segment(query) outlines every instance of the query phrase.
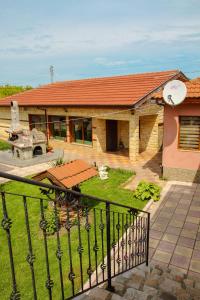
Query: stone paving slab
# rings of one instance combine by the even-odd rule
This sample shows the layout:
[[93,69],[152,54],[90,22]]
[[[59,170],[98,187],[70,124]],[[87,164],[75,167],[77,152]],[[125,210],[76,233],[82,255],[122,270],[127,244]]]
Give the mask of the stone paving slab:
[[0,164],[0,170],[1,172],[5,172],[9,171],[13,169],[13,167],[8,166],[4,164]]
[[150,245],[150,255],[151,261],[167,267],[174,268],[177,270],[183,271],[187,274],[196,274],[200,275],[200,209],[200,188],[200,184],[177,182],[168,182],[164,188],[162,198],[158,204],[153,208],[151,216]]

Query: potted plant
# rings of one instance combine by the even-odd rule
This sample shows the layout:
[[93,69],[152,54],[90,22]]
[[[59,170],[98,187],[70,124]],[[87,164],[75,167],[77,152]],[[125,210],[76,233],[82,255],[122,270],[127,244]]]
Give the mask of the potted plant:
[[53,148],[48,142],[46,148],[47,152],[52,152]]

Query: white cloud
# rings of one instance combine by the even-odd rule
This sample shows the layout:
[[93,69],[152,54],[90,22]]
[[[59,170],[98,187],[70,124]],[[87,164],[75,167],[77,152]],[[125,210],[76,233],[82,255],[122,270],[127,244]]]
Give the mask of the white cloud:
[[94,61],[96,64],[109,67],[112,66],[117,66],[130,65],[134,64],[141,63],[141,60],[138,59],[138,60],[109,60],[108,58],[102,57],[97,57]]
[[[164,26],[147,28],[147,26],[142,27],[133,23],[115,24],[101,24],[97,23],[93,24],[78,25],[72,28],[68,26],[57,26],[45,28],[37,28],[31,32],[22,31],[15,34],[14,36],[10,35],[0,35],[1,45],[0,55],[12,56],[24,55],[28,56],[37,55],[56,55],[72,53],[79,54],[91,52],[97,55],[102,52],[111,51],[122,49],[126,49],[131,46],[132,47],[141,43],[147,44],[156,44],[157,46],[168,43],[183,43],[200,42],[200,22],[192,25],[185,23],[185,26],[177,24],[163,27]],[[110,61],[98,60],[97,63],[110,66],[123,65],[132,63],[122,60],[114,61]]]

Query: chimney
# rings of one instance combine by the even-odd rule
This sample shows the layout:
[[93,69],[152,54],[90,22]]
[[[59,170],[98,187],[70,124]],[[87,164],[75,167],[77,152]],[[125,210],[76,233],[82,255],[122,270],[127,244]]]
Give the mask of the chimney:
[[16,101],[11,101],[11,126],[10,128],[11,132],[14,132],[20,129],[19,116],[19,111],[18,102]]

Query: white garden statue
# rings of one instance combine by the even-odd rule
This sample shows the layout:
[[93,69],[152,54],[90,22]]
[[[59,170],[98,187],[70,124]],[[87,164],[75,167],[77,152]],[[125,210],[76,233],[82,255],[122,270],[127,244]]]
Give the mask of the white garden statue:
[[108,175],[107,166],[101,166],[98,168],[100,179],[103,180],[108,179]]

